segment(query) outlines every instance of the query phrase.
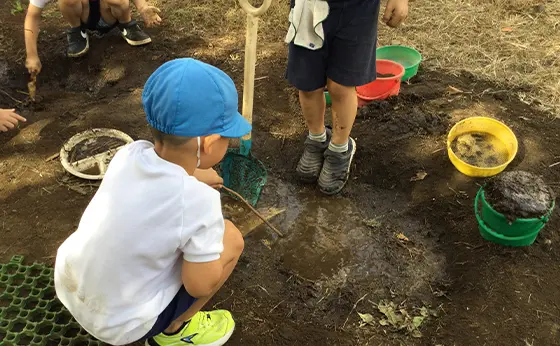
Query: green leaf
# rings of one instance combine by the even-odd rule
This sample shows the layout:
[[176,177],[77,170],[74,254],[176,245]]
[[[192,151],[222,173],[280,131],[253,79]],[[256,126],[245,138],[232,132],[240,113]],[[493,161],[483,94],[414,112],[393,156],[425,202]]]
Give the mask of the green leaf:
[[425,317],[429,316],[429,312],[428,308],[424,307],[423,306],[420,310],[420,312],[421,316]]
[[391,325],[388,323],[390,322],[385,319],[381,319],[380,321],[379,319],[379,324],[383,326],[387,326]]

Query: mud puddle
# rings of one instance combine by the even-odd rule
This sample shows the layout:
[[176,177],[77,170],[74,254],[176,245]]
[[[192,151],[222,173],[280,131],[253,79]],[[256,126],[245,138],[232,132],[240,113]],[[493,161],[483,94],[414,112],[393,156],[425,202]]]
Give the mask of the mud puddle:
[[[285,234],[285,238],[278,238],[263,225],[249,236],[260,238],[261,242],[280,255],[283,270],[315,283],[318,289],[331,291],[359,284],[361,290],[378,293],[380,297],[398,293],[430,296],[430,283],[438,280],[444,271],[444,257],[436,248],[436,244],[426,236],[430,231],[423,222],[396,212],[393,206],[407,204],[405,197],[397,198],[391,190],[366,191],[372,187],[361,185],[349,188],[376,197],[376,201],[362,201],[351,193],[347,196],[327,197],[312,189],[276,179],[270,179],[265,193],[258,204],[264,206],[273,204],[275,208],[284,210],[270,220]],[[242,208],[228,200],[226,209],[237,210],[231,217],[241,230],[251,216]]]

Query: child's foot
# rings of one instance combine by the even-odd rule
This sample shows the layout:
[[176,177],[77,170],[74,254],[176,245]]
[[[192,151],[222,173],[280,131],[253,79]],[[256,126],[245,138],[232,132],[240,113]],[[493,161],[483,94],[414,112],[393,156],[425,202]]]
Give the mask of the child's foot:
[[131,22],[119,25],[119,28],[123,37],[129,45],[134,46],[139,46],[147,44],[152,41],[150,37],[140,28],[136,21],[132,20]]
[[163,333],[147,340],[145,346],[184,346],[188,345],[205,346],[220,346],[226,343],[231,336],[234,330],[235,324],[230,312],[223,310],[217,310],[208,312],[199,312],[176,333],[172,335],[167,335]]
[[324,154],[328,147],[331,137],[331,130],[326,127],[326,132],[327,138],[325,142],[314,141],[308,137],[305,141],[304,146],[304,152],[297,165],[296,172],[300,180],[305,183],[315,183],[319,177],[324,161]]
[[336,194],[342,190],[348,180],[350,168],[356,149],[356,144],[353,138],[349,138],[347,151],[342,153],[336,152],[329,149],[326,150],[324,156],[325,160],[320,174],[318,183],[321,191],[322,192],[328,195],[332,195]]
[[67,30],[67,36],[68,46],[67,55],[70,57],[80,57],[87,53],[89,49],[89,39],[88,35],[86,31],[82,31],[81,27],[72,28]]

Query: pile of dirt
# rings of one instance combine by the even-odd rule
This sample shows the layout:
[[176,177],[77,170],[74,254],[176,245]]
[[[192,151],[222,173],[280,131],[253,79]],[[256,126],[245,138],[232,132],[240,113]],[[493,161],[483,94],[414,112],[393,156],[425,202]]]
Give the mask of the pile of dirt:
[[551,188],[546,185],[541,177],[531,173],[523,171],[510,171],[502,174],[490,180],[485,189],[485,195],[486,199],[495,210],[505,215],[511,222],[519,218],[537,218],[546,214],[550,208],[555,197],[554,193]]

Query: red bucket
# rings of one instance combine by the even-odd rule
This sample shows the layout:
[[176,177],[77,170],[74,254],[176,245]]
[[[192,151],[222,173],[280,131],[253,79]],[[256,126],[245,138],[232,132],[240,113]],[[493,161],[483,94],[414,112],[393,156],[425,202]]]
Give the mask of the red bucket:
[[372,101],[385,99],[391,96],[399,95],[398,94],[400,90],[401,79],[405,72],[405,70],[403,66],[395,62],[388,60],[376,60],[376,71],[378,75],[387,75],[387,77],[379,77],[374,81],[368,84],[356,88],[358,97],[358,106],[360,107],[371,102]]

